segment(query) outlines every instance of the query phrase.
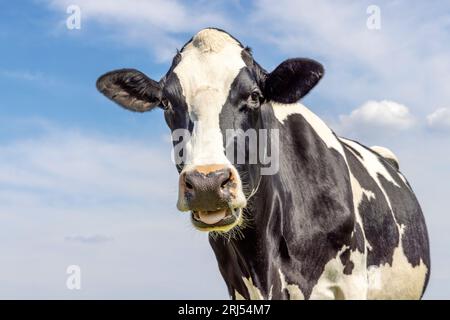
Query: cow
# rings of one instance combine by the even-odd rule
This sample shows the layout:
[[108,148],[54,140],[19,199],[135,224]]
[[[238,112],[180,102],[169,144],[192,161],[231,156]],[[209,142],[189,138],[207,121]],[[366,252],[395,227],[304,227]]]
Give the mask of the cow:
[[[147,112],[158,107],[163,109],[165,120],[172,133],[180,129],[189,132],[189,137],[173,139],[174,149],[183,139],[182,160],[176,163],[179,179],[177,208],[189,213],[193,226],[199,230],[209,232],[209,241],[232,299],[420,299],[425,291],[430,273],[429,241],[423,214],[410,185],[399,170],[399,161],[391,151],[382,147],[369,148],[353,140],[339,137],[315,114],[299,102],[319,81],[325,72],[323,66],[315,60],[303,58],[287,59],[269,73],[253,59],[251,50],[225,31],[215,28],[207,28],[198,32],[176,53],[169,71],[157,82],[136,69],[120,69],[106,73],[97,80],[97,87],[100,92],[126,109],[137,112]],[[265,129],[278,131],[278,168],[273,174],[262,174],[262,169],[268,167],[260,159],[253,164],[248,161],[249,143],[239,144],[236,140],[248,131]],[[243,147],[246,157],[244,163],[235,163],[235,158],[226,155],[227,143],[226,134],[231,128],[237,132],[230,143]]]

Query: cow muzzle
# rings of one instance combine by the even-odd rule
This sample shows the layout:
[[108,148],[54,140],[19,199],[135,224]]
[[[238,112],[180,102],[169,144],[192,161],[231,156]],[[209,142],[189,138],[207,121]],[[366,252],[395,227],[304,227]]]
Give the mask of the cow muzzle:
[[204,165],[200,166],[191,166],[182,172],[180,176],[179,187],[179,197],[177,205],[178,209],[182,211],[191,211],[192,222],[197,229],[204,231],[228,231],[238,224],[242,222],[242,210],[246,204],[246,200],[242,190],[242,185],[237,170],[233,167],[226,165]]

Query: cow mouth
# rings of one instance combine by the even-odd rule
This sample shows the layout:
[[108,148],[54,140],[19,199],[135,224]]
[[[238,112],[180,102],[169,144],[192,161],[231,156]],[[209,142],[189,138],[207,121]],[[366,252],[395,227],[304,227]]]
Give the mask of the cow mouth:
[[192,216],[192,222],[196,228],[202,231],[228,231],[232,228],[239,223],[241,216],[241,209],[237,208],[235,209],[225,208],[214,211],[210,211],[194,210],[191,212]]

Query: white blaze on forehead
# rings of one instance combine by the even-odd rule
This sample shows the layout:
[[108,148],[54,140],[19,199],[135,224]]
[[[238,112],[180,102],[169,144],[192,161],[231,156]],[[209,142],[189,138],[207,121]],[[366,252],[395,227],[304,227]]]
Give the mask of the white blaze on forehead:
[[185,46],[181,54],[181,60],[174,70],[179,79],[188,108],[189,117],[194,123],[192,138],[188,143],[186,150],[187,154],[186,162],[193,165],[229,163],[224,152],[222,133],[220,129],[219,116],[229,94],[231,85],[241,69],[246,66],[241,56],[242,48],[237,41],[226,33],[213,29],[204,29],[194,36],[191,42]]

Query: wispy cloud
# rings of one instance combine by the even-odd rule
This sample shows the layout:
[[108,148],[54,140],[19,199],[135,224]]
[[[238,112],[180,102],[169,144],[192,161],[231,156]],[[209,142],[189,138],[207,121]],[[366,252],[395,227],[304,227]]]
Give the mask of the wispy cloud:
[[[40,88],[53,89],[58,88],[60,89],[69,87],[69,83],[64,78],[64,80],[51,74],[37,70],[8,69],[0,69],[0,81],[3,78],[9,82],[16,82],[20,85],[25,84],[29,84]],[[70,88],[75,89],[75,87],[73,86]]]
[[69,242],[75,242],[85,244],[98,244],[111,241],[115,240],[111,237],[110,237],[103,235],[95,234],[97,235],[87,235],[89,236],[81,235],[77,235],[67,236],[66,235],[65,240]]
[[0,70],[0,76],[19,80],[32,81],[41,81],[46,78],[42,72],[18,71],[20,70]]
[[434,129],[450,129],[450,108],[440,108],[435,111],[427,116],[427,121],[429,126]]
[[[0,184],[45,191],[54,191],[53,196],[74,194],[89,196],[95,192],[112,198],[133,197],[142,197],[146,195],[157,193],[161,196],[168,196],[162,193],[161,188],[151,181],[163,180],[169,174],[167,164],[171,160],[169,151],[164,157],[159,149],[153,148],[141,142],[128,141],[115,138],[89,136],[76,130],[63,130],[55,128],[47,128],[48,134],[11,142],[0,145],[0,152],[3,156],[0,160]],[[123,181],[129,181],[128,187],[124,187]]]
[[[226,289],[219,275],[214,257],[205,235],[194,230],[187,215],[179,213],[175,206],[176,199],[177,173],[170,159],[170,143],[153,148],[148,142],[109,137],[75,128],[62,128],[47,121],[38,121],[32,125],[42,128],[31,135],[14,140],[0,141],[0,231],[1,298],[201,298],[206,291],[212,298],[226,298]],[[82,271],[83,290],[76,292],[68,290],[65,285],[67,265],[78,264]],[[205,281],[201,284],[191,275],[199,272]],[[154,278],[151,274],[161,275]]]
[[[172,0],[154,0],[150,1],[136,0],[102,0],[96,1],[80,0],[75,3],[80,7],[82,16],[82,23],[95,23],[108,28],[112,31],[111,37],[123,43],[127,43],[136,46],[150,49],[159,61],[168,61],[174,56],[176,48],[181,46],[186,39],[186,33],[193,32],[208,26],[218,26],[225,27],[230,24],[221,11],[217,9],[217,5],[203,1],[197,1],[188,4],[182,1]],[[74,2],[70,0],[48,0],[49,5],[64,14],[67,7]],[[183,37],[178,36],[182,33]]]

